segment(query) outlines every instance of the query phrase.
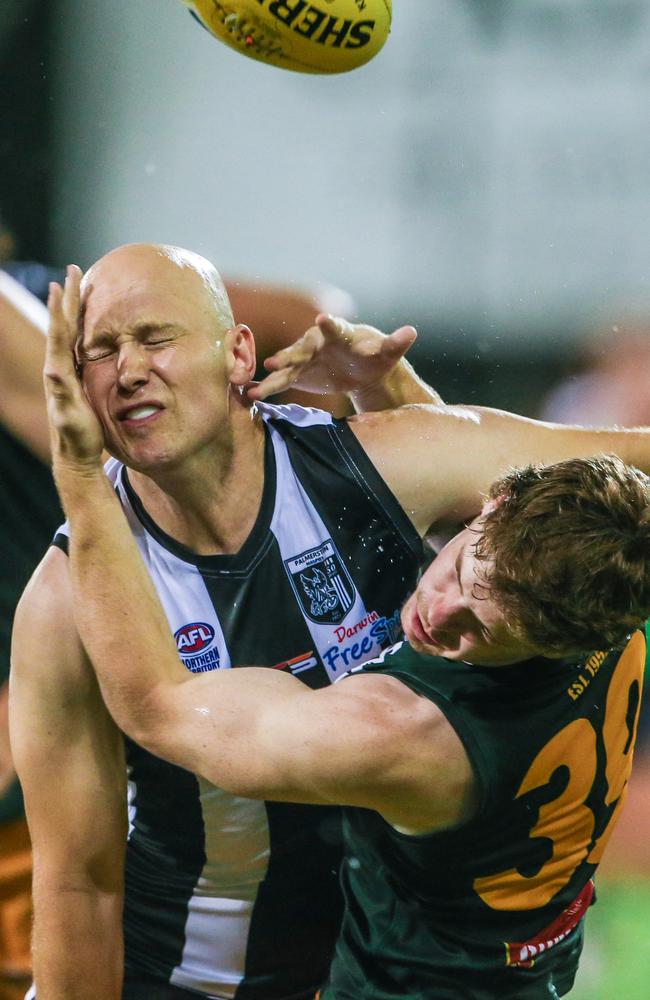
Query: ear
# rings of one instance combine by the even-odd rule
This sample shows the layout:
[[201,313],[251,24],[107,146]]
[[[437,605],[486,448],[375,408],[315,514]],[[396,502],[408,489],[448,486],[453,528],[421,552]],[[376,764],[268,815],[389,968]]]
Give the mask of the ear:
[[484,500],[482,508],[479,517],[483,518],[499,507],[503,503],[505,498],[503,494],[497,497]]
[[226,348],[230,355],[229,374],[230,384],[234,386],[243,386],[249,383],[254,377],[256,369],[256,352],[254,338],[250,328],[241,323],[229,330],[224,338]]

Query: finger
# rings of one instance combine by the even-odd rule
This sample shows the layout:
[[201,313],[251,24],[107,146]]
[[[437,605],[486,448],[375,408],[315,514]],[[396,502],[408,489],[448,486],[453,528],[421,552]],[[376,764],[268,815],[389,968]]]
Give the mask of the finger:
[[63,295],[63,311],[67,323],[74,327],[78,320],[80,283],[82,274],[80,268],[75,265],[68,265],[64,284]]
[[298,375],[298,370],[294,367],[288,367],[267,376],[251,389],[248,394],[251,399],[261,401],[271,396],[284,391],[292,386],[296,380]]
[[251,380],[241,387],[242,393],[247,397],[254,400],[258,398],[255,394],[259,383],[257,380]]
[[46,340],[46,354],[44,372],[45,378],[52,378],[61,374],[61,370],[65,370],[65,360],[68,354],[67,342],[65,334],[66,324],[62,304],[63,290],[58,283],[52,282],[49,286],[48,302],[49,318],[48,334]]
[[76,335],[76,328],[79,305],[79,287],[80,273],[78,268],[76,274],[68,269],[63,290],[58,283],[50,283],[48,299],[48,306],[50,318],[46,348],[50,362],[55,360],[66,370],[70,364],[74,370],[74,360],[72,352]]
[[398,360],[405,355],[417,338],[417,330],[413,327],[408,325],[399,328],[391,334],[387,336],[381,345],[381,351],[384,356]]
[[321,348],[323,344],[323,335],[319,328],[315,326],[308,329],[305,334],[292,344],[270,356],[263,363],[265,368],[270,371],[276,371],[288,366],[307,364]]
[[80,301],[80,286],[82,275],[81,269],[76,265],[72,264],[67,268],[63,294],[63,311],[67,326],[68,341],[70,350],[73,350],[78,336]]
[[68,287],[66,299],[66,290],[56,283],[51,283],[49,288],[48,305],[50,319],[48,333],[46,340],[46,353],[44,369],[44,376],[46,391],[50,391],[60,400],[74,398],[77,390],[77,378],[73,352],[71,345],[72,336],[70,332],[70,324],[67,317],[75,307],[75,298],[78,291],[78,282],[73,275],[72,287]]
[[316,318],[316,322],[318,327],[327,339],[340,338],[346,339],[350,336],[351,330],[351,326],[345,319],[327,314],[319,314]]

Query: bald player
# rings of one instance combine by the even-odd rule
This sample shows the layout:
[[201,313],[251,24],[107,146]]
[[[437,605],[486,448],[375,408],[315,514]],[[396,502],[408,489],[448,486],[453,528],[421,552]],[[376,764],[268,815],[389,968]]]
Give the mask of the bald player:
[[[378,650],[394,635],[405,575],[413,579],[419,555],[418,537],[391,497],[378,495],[345,440],[325,414],[269,409],[253,420],[244,392],[256,368],[251,330],[234,324],[224,287],[214,268],[197,255],[171,248],[134,246],[107,255],[86,277],[80,360],[106,432],[107,447],[129,463],[128,477],[115,466],[116,482],[148,525],[146,532],[188,667],[200,671],[228,664],[248,640],[268,664],[286,664],[312,685],[324,684],[356,650],[353,642],[333,643],[337,629],[356,626],[361,650]],[[126,813],[125,752],[122,738],[107,716],[76,634],[67,595],[68,560],[57,546],[49,552],[26,598],[24,623],[36,613],[37,628],[17,626],[14,677],[14,742],[35,848],[35,969],[39,996],[84,996],[91,977],[96,997],[120,995],[122,975],[122,909],[124,914],[126,977],[124,996],[183,996],[186,986],[205,995],[232,995],[235,990],[288,996],[320,980],[326,970],[339,918],[337,816],[243,803],[127,744],[132,808],[125,867]],[[381,349],[361,362],[375,406],[382,370],[392,369],[412,334],[393,351],[393,339],[380,337]],[[396,562],[395,580],[387,587],[377,583],[369,560],[376,545],[383,545]],[[33,652],[48,635],[44,672],[34,673]],[[330,502],[319,500],[319,477],[332,474]],[[325,576],[324,599],[310,598],[305,590]],[[293,560],[297,571],[278,587],[285,560]],[[274,380],[293,376],[284,354]],[[401,365],[391,378],[398,390],[409,371]],[[336,354],[337,336],[316,331],[327,343]],[[255,636],[241,625],[255,620]],[[301,345],[301,357],[310,355],[310,343]]]
[[[59,280],[62,271],[31,262],[2,261],[0,274],[0,494],[3,571],[0,581],[0,1000],[22,1000],[30,983],[31,895],[31,855],[27,826],[9,745],[7,710],[10,640],[15,607],[32,571],[47,549],[62,515],[49,468],[49,437],[42,380],[48,312],[37,296],[47,293],[47,280]],[[272,373],[265,389],[281,388],[292,382],[298,356],[302,365],[314,346],[315,329],[302,337],[320,310],[352,308],[348,295],[325,285],[309,289],[230,279],[227,287],[235,314],[243,313],[254,330],[259,360],[281,352],[270,364],[283,366]],[[324,395],[319,401],[324,407],[347,413],[351,407],[344,396]],[[291,392],[292,399],[300,401],[300,393]]]

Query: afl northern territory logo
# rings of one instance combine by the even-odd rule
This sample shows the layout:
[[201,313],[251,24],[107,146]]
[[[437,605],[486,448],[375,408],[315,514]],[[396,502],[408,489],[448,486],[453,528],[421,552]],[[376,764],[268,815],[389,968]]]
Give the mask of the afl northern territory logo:
[[330,538],[318,547],[313,548],[285,561],[285,565],[295,594],[308,618],[319,624],[338,624],[347,614],[355,602],[355,590],[351,579]]
[[178,652],[186,667],[193,672],[203,672],[219,667],[219,650],[212,647],[216,634],[215,630],[210,624],[203,622],[193,622],[183,626],[174,633]]

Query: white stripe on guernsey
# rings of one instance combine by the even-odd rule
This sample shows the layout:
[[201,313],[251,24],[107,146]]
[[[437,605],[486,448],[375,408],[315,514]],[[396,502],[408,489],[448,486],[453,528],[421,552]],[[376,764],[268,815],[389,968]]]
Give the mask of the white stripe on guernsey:
[[189,902],[182,962],[173,972],[170,981],[176,985],[231,998],[245,968],[246,950],[252,912],[259,885],[267,873],[270,851],[269,834],[266,810],[263,802],[235,798],[199,779],[205,834],[206,863]]
[[[175,986],[197,992],[197,997],[217,998],[221,1000],[232,1000],[241,981],[246,957],[246,944],[250,923],[252,904],[235,899],[210,899],[198,900],[195,896],[189,902],[190,914],[187,923],[187,941],[185,946],[183,966],[175,968],[169,980]],[[195,912],[198,902],[204,907],[200,919],[195,919]],[[215,972],[215,964],[218,960],[221,972]],[[208,962],[204,965],[204,956],[208,956]]]
[[[217,648],[219,655],[218,665],[222,669],[231,666],[230,657],[220,623],[202,577],[197,567],[181,559],[158,543],[145,529],[132,508],[123,486],[119,483],[118,490],[126,516],[139,549],[161,602],[173,635],[182,627],[195,623],[206,623],[214,629],[215,637],[204,652]],[[193,660],[188,657],[186,667]]]
[[278,405],[266,403],[257,403],[256,405],[265,422],[273,418],[286,419],[291,425],[301,427],[333,424],[333,419],[331,413],[315,408],[301,406],[297,404],[284,404]]
[[[274,427],[270,426],[277,468],[277,500],[270,528],[277,540],[283,562],[322,545],[330,539],[331,535],[311,501],[298,480],[291,465],[285,442]],[[380,641],[370,635],[370,625],[354,636],[354,643],[337,642],[336,625],[313,622],[303,611],[305,622],[316,648],[324,662],[330,680],[334,680],[338,675],[350,668],[349,649],[353,644],[359,649],[361,641],[366,640],[367,650],[362,654],[364,662],[381,651]],[[347,614],[337,625],[343,627],[346,622],[352,626],[367,617],[368,613],[356,587],[355,600]],[[326,650],[336,650],[340,655],[325,657]],[[341,581],[341,590],[347,594],[347,586]]]

